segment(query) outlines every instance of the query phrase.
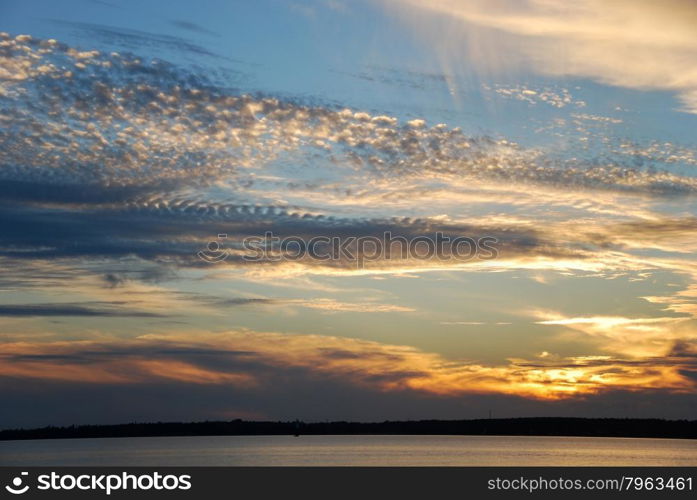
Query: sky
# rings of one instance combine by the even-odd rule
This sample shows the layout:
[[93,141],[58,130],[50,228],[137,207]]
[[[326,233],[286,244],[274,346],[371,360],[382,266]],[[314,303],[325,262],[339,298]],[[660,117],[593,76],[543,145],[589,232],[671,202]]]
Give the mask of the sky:
[[[365,0],[223,1],[68,1],[64,2],[3,0],[0,4],[0,398],[0,428],[93,423],[205,419],[360,420],[550,416],[694,418],[697,405],[697,47],[697,5],[690,0],[650,1]],[[378,240],[388,234],[412,243],[421,239],[423,252],[381,252],[355,238]],[[305,250],[313,238],[338,239],[351,251],[324,258]],[[467,258],[455,258],[457,238],[475,244]],[[428,254],[428,241],[448,237],[443,253]],[[269,240],[265,235],[294,239],[294,247]]]

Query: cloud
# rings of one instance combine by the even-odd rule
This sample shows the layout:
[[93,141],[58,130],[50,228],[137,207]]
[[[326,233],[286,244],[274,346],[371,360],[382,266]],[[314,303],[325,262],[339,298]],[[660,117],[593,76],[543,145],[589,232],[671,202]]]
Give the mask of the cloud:
[[[186,53],[197,56],[206,56],[219,59],[228,59],[184,38],[173,36],[111,26],[90,23],[74,22],[59,20],[52,20],[53,23],[65,25],[73,28],[92,41],[98,41],[112,47],[121,47],[130,50],[148,48],[161,51],[166,50],[176,53]],[[179,23],[184,23],[191,32],[193,27],[198,27],[193,23],[182,21],[172,21],[176,26],[182,27]]]
[[[0,255],[14,259],[48,259],[88,257],[125,258],[133,256],[150,261],[187,267],[199,267],[209,265],[196,255],[217,235],[223,233],[228,236],[224,244],[230,253],[224,264],[243,267],[264,266],[303,266],[321,271],[356,269],[358,263],[342,253],[337,260],[324,261],[305,256],[302,260],[277,262],[270,258],[255,262],[247,259],[241,245],[245,236],[260,236],[269,231],[279,238],[294,236],[309,240],[314,237],[328,235],[346,239],[369,236],[382,239],[385,233],[404,238],[429,237],[435,241],[437,232],[452,238],[465,237],[477,240],[484,237],[496,238],[495,245],[502,259],[529,256],[556,258],[585,259],[583,252],[545,240],[545,235],[532,228],[519,228],[502,225],[479,225],[475,223],[452,223],[438,219],[345,219],[293,212],[288,208],[205,203],[186,200],[167,202],[156,199],[146,202],[112,206],[68,205],[52,207],[0,205],[0,219],[6,229],[0,237]],[[392,253],[383,252],[375,258],[364,256],[354,241],[348,249],[354,255],[363,257],[367,268],[392,269],[460,266],[474,264],[476,259],[448,258],[453,252],[452,244],[444,244],[443,255],[430,259],[405,256],[394,248]]]
[[361,302],[348,302],[327,298],[302,299],[258,298],[248,298],[237,297],[233,298],[210,298],[212,300],[202,299],[217,308],[220,306],[241,306],[270,305],[280,307],[299,307],[318,310],[327,313],[349,312],[370,313],[403,312],[414,312],[414,308],[389,304],[369,302],[365,301]]
[[[238,238],[269,229],[288,235],[374,235],[385,229],[397,234],[430,234],[439,229],[453,235],[498,237],[501,245],[500,262],[559,268],[599,269],[620,259],[592,247],[614,245],[615,252],[647,247],[673,251],[680,244],[672,234],[689,232],[690,218],[675,219],[676,228],[670,236],[661,220],[664,237],[659,242],[656,230],[640,241],[636,232],[652,214],[653,203],[696,193],[696,179],[660,170],[637,168],[619,160],[607,163],[580,159],[558,162],[539,150],[526,149],[504,139],[466,136],[461,130],[416,119],[401,124],[396,117],[306,104],[296,99],[241,95],[216,85],[209,77],[157,60],[149,60],[126,54],[80,51],[56,41],[2,35],[0,50],[7,73],[0,121],[13,127],[1,129],[0,217],[6,227],[0,253],[14,259],[89,258],[125,258],[131,256],[176,266],[201,266],[194,256],[215,234],[228,233]],[[585,227],[582,238],[572,224],[557,224],[544,218],[553,204],[567,220],[584,220],[581,215],[642,217],[623,226],[595,224],[593,235]],[[499,214],[503,197],[511,214],[507,221],[460,215],[468,203]],[[377,262],[373,268],[443,268],[442,262]],[[346,271],[351,263],[339,262],[332,267],[304,261],[303,268]],[[233,256],[227,264],[245,264]]]
[[563,108],[567,106],[573,106],[577,108],[582,108],[586,106],[585,102],[581,100],[574,100],[569,90],[565,88],[552,88],[548,87],[540,88],[533,88],[527,85],[506,86],[501,84],[495,84],[491,86],[487,84],[481,84],[486,91],[494,92],[498,95],[506,99],[512,99],[524,102],[530,105],[535,105],[539,103],[543,103],[558,108]]
[[0,316],[17,317],[50,317],[55,316],[80,317],[159,317],[159,315],[149,312],[129,310],[121,307],[123,304],[98,303],[63,303],[41,304],[10,304],[0,305]]
[[[0,119],[14,127],[0,136],[3,146],[3,179],[13,184],[3,190],[16,199],[68,201],[71,196],[76,203],[141,201],[160,193],[163,204],[215,187],[226,188],[233,197],[247,198],[250,194],[275,196],[270,187],[286,193],[301,189],[354,199],[361,175],[402,187],[409,180],[423,189],[488,183],[526,187],[540,186],[555,190],[593,190],[661,196],[696,193],[697,185],[693,178],[663,171],[656,172],[636,167],[618,157],[613,164],[553,159],[540,150],[526,149],[504,139],[468,136],[458,129],[414,119],[402,124],[394,117],[306,104],[296,99],[238,95],[217,84],[203,72],[192,72],[159,60],[149,60],[126,54],[79,51],[55,41],[3,35],[2,56],[8,74],[3,89],[9,102]],[[304,180],[287,170],[287,164],[310,167]],[[350,187],[341,189],[337,177],[349,182]]]
[[210,35],[218,37],[220,36],[220,34],[189,21],[183,20],[171,20],[171,24],[181,29],[189,31],[196,33]]
[[[588,78],[607,84],[642,90],[651,89],[672,91],[678,95],[685,111],[697,114],[697,41],[692,33],[697,17],[697,7],[691,0],[672,0],[658,4],[650,0],[624,0],[609,2],[598,0],[586,0],[572,4],[559,0],[533,0],[528,2],[479,0],[464,2],[445,0],[422,2],[411,0],[387,0],[382,2],[396,16],[404,19],[441,51],[441,57],[451,65],[474,63],[483,71],[496,72],[530,66],[542,74]],[[442,16],[450,22],[445,24],[436,22],[437,16]],[[423,15],[425,11],[436,15],[432,18]]]
[[670,355],[676,345],[697,340],[697,328],[693,319],[684,317],[654,317],[632,318],[621,316],[597,316],[567,317],[553,312],[536,312],[537,316],[543,318],[538,324],[554,326],[562,326],[585,334],[599,340],[599,344],[603,350],[626,356],[638,358],[657,358]]
[[270,383],[280,374],[303,373],[340,380],[350,384],[387,392],[406,390],[450,397],[467,394],[509,394],[540,399],[556,399],[587,395],[612,390],[662,389],[680,392],[695,391],[695,382],[681,373],[695,365],[694,356],[637,360],[603,357],[578,357],[538,361],[512,360],[510,365],[488,366],[464,360],[451,360],[410,347],[349,338],[312,335],[288,335],[245,330],[215,334],[199,334],[195,340],[174,335],[147,335],[137,339],[114,341],[86,341],[3,344],[0,350],[0,375],[5,376],[54,380],[138,384],[159,379],[169,379],[198,384],[253,384],[258,387]]
[[433,87],[438,88],[447,88],[449,84],[449,78],[445,75],[437,73],[421,72],[374,65],[367,65],[363,71],[357,73],[339,72],[341,74],[366,81],[370,82],[374,82],[386,85],[419,90],[426,90]]
[[[621,148],[609,157],[555,155],[498,138],[469,135],[456,128],[415,117],[406,120],[284,96],[240,95],[204,72],[124,53],[79,50],[56,41],[0,35],[0,226],[0,286],[35,298],[0,307],[0,315],[29,324],[34,317],[80,316],[157,318],[220,311],[235,307],[273,308],[273,312],[303,308],[307,314],[412,314],[416,308],[363,294],[357,298],[295,295],[291,298],[238,291],[213,295],[175,289],[180,272],[198,280],[246,279],[260,286],[298,275],[352,276],[452,270],[485,271],[555,271],[562,275],[610,277],[660,270],[683,276],[697,276],[693,261],[695,220],[690,203],[697,191],[694,176],[652,167],[692,157],[675,145],[658,150],[652,144]],[[289,383],[310,389],[319,379],[329,387],[402,397],[409,401],[500,397],[541,401],[574,400],[635,391],[694,394],[693,326],[683,314],[695,311],[693,286],[646,298],[684,316],[630,317],[623,313],[586,316],[567,313],[536,317],[547,329],[592,341],[594,355],[557,356],[492,363],[446,357],[414,347],[329,336],[233,331],[221,335],[189,330],[186,335],[39,343],[28,334],[56,336],[34,325],[1,347],[0,372],[7,379],[63,386],[129,387],[142,392],[160,387],[226,388],[245,395]],[[462,261],[442,259],[378,258],[359,269],[351,259],[248,262],[240,244],[246,236],[260,236],[269,231],[284,236],[394,236],[496,237],[498,259]],[[91,26],[91,32],[132,45],[142,42],[177,49],[179,41]],[[569,93],[524,87],[502,90],[554,106],[577,105]],[[229,259],[215,267],[195,255],[223,232]],[[43,297],[70,291],[62,305]],[[398,85],[404,75],[384,71]],[[604,123],[591,114],[576,119]],[[635,165],[636,156],[646,159],[647,167]],[[343,287],[324,283],[335,294]]]
[[414,312],[415,308],[390,304],[365,302],[349,303],[351,302],[343,302],[332,299],[321,298],[310,300],[289,300],[285,301],[286,304],[315,309],[329,313],[344,312],[376,313],[405,312]]

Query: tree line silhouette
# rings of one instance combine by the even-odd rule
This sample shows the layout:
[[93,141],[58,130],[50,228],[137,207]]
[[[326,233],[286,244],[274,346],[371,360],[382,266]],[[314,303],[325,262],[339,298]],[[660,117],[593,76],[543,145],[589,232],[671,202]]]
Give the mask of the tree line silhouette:
[[593,418],[565,418],[544,417],[540,418],[525,418],[454,420],[387,421],[370,423],[339,421],[331,422],[271,421],[248,421],[242,420],[222,421],[133,423],[110,425],[75,425],[63,427],[52,426],[32,429],[8,429],[0,431],[0,440],[83,438],[120,437],[240,435],[490,435],[543,436],[641,437],[648,438],[697,438],[697,420],[685,420]]

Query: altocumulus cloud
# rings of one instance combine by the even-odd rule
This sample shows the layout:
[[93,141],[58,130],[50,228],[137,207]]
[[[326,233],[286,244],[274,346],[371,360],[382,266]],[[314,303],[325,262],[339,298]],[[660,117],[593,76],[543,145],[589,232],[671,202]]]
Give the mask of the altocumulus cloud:
[[[505,140],[469,136],[440,124],[428,128],[422,119],[401,124],[393,117],[349,110],[305,105],[296,100],[238,95],[214,84],[205,75],[189,72],[160,60],[149,60],[126,54],[79,50],[53,40],[3,34],[0,43],[2,70],[1,153],[2,177],[0,218],[6,228],[2,253],[11,258],[118,257],[133,255],[146,259],[169,259],[179,265],[200,265],[193,256],[211,236],[222,232],[240,236],[269,229],[286,234],[376,234],[385,229],[398,235],[442,231],[455,236],[496,235],[508,257],[535,254],[572,259],[588,257],[580,243],[555,242],[552,234],[533,227],[454,220],[350,216],[337,217],[337,213],[380,201],[387,210],[415,196],[410,180],[438,199],[457,198],[457,192],[443,193],[442,185],[459,186],[519,186],[522,193],[534,189],[565,192],[589,190],[663,197],[694,193],[697,183],[690,177],[617,165],[557,164],[539,151],[525,149]],[[288,164],[309,166],[346,180],[344,189],[334,182],[292,179],[282,169]],[[296,191],[309,202],[307,206],[271,204],[280,190]],[[368,175],[374,179],[374,194],[349,186]],[[319,192],[326,196],[318,209],[308,192]],[[265,168],[277,176],[258,175]],[[221,191],[226,201],[215,200]]]
[[[450,236],[496,236],[500,252],[497,261],[444,264],[403,259],[373,262],[367,271],[394,273],[463,267],[474,270],[540,269],[595,274],[661,269],[692,276],[697,273],[689,258],[694,249],[694,214],[667,216],[656,207],[677,200],[693,200],[697,185],[695,178],[666,170],[638,168],[621,156],[610,162],[562,160],[500,138],[469,136],[458,129],[417,119],[401,122],[393,116],[312,104],[296,98],[238,94],[203,73],[131,54],[78,49],[57,41],[2,34],[0,38],[0,251],[3,266],[0,285],[35,293],[37,289],[66,290],[92,298],[85,302],[5,304],[0,310],[5,319],[69,316],[159,318],[187,308],[302,308],[323,313],[415,313],[414,308],[385,302],[250,296],[227,298],[181,293],[157,285],[182,270],[197,270],[206,265],[195,255],[215,235],[226,233],[233,252],[221,267],[272,273],[354,274],[353,262],[248,263],[235,253],[244,237],[270,231],[280,236],[379,236],[386,231],[407,237],[444,233]],[[630,394],[637,389],[694,395],[694,328],[686,318],[694,308],[694,290],[688,289],[666,297],[646,297],[679,313],[682,320],[617,321],[604,331],[608,317],[536,316],[543,327],[559,327],[597,339],[602,355],[512,359],[497,365],[455,359],[407,346],[323,335],[289,335],[248,330],[185,337],[149,335],[135,339],[30,342],[25,340],[1,344],[0,373],[7,380],[21,380],[30,394],[32,383],[56,384],[68,391],[91,385],[143,392],[185,384],[211,395],[228,388],[249,406],[273,415],[281,411],[254,400],[254,394],[271,394],[287,380],[304,389],[321,380],[325,395],[338,388],[364,391],[366,400],[400,396],[399,406],[426,398],[439,401],[471,395],[525,397],[540,403],[593,395]],[[179,40],[94,26],[82,27],[126,46],[144,42],[196,51]],[[630,332],[642,353],[623,350]],[[461,207],[465,204],[486,208],[476,216]],[[505,194],[510,214],[502,215],[500,200]]]

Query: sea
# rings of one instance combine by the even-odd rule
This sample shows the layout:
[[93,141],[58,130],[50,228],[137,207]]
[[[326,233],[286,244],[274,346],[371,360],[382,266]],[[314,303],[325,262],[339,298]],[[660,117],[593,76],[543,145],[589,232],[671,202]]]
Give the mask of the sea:
[[697,466],[697,440],[628,438],[504,436],[340,435],[295,436],[216,436],[115,438],[0,441],[0,466]]

